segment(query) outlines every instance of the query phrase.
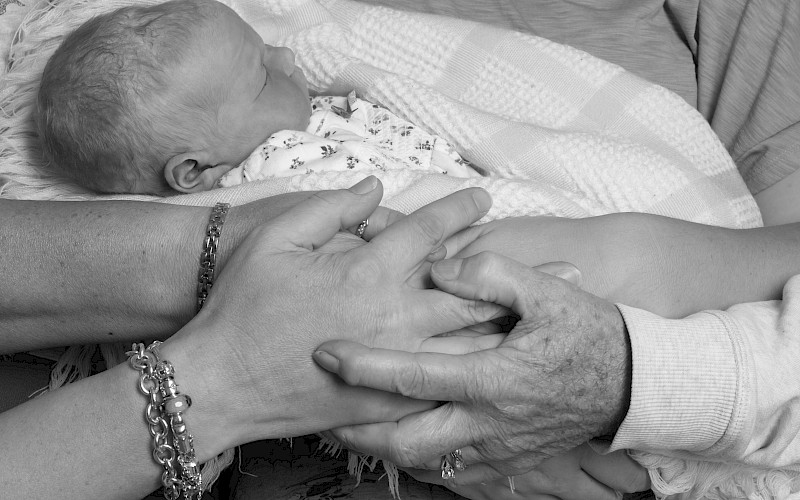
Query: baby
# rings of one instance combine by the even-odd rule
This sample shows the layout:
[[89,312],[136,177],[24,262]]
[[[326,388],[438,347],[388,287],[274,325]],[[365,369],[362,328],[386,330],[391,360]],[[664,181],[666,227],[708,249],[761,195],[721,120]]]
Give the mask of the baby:
[[45,66],[38,98],[37,124],[46,160],[81,185],[99,192],[158,194],[191,193],[248,181],[315,170],[416,168],[465,177],[479,175],[439,137],[429,134],[385,109],[354,97],[310,97],[307,82],[290,49],[266,45],[258,34],[230,8],[213,0],[176,0],[148,7],[128,7],[91,19],[66,38]]

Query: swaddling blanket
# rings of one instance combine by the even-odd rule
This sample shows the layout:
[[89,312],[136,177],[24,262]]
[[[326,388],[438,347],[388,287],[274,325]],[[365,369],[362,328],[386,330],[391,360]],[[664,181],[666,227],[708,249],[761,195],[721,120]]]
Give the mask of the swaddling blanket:
[[[468,185],[488,188],[496,202],[486,219],[527,214],[582,217],[622,211],[647,212],[731,227],[748,227],[760,224],[759,212],[730,158],[703,118],[678,96],[585,53],[540,38],[460,20],[369,6],[346,0],[226,0],[269,44],[293,47],[312,88],[323,92],[345,94],[351,91],[448,140],[459,153],[485,173],[482,179],[457,179],[411,171],[377,173],[385,184],[385,205],[406,212]],[[14,63],[5,77],[0,103],[4,109],[0,171],[11,179],[4,191],[5,196],[25,198],[70,198],[92,196],[62,181],[42,176],[29,116],[35,101],[36,81],[45,61],[65,33],[90,17],[131,1],[74,0],[60,3],[30,18],[24,26],[22,40],[11,50]],[[164,199],[180,204],[210,204],[221,199],[240,204],[258,197],[292,191],[334,188],[352,185],[365,174],[354,172],[320,172],[207,193]]]

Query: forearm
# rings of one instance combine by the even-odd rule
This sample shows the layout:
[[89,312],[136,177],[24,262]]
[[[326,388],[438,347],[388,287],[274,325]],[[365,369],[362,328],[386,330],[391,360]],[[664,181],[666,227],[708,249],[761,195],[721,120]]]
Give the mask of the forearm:
[[0,295],[6,298],[0,305],[0,328],[3,332],[0,352],[13,352],[32,348],[77,343],[128,340],[143,335],[154,336],[172,333],[191,316],[192,270],[200,250],[200,239],[208,213],[207,208],[165,206],[160,204],[129,202],[37,202],[0,200],[0,211],[5,222],[5,236],[1,245],[3,254]]
[[125,364],[113,369],[64,387],[18,406],[0,415],[0,466],[4,471],[0,478],[0,487],[9,498],[141,498],[158,487],[159,467],[153,460],[150,448],[152,442],[143,419],[144,397],[136,390],[136,373]]
[[[140,499],[160,486],[161,467],[153,459],[153,441],[143,416],[147,399],[138,389],[138,372],[125,363],[105,372],[79,381],[22,404],[0,415],[0,487],[4,498],[61,498],[104,499],[119,498]],[[220,398],[204,384],[209,380],[208,359],[193,358],[165,344],[161,356],[175,364],[175,379],[183,393],[193,398],[193,406],[183,414],[189,431],[193,435],[198,459],[203,462],[237,443],[237,422],[216,409],[213,398]]]
[[[154,203],[113,201],[101,202],[45,202],[0,200],[0,216],[4,222],[4,234],[0,242],[1,261],[0,302],[0,353],[80,343],[123,341],[164,337],[176,331],[193,316],[195,309],[196,282],[203,237],[210,212],[208,207],[191,207]],[[264,200],[232,208],[223,229],[218,256],[218,271],[223,268],[228,256],[252,228],[281,213],[310,194],[300,193]]]
[[610,300],[649,310],[667,317],[681,317],[705,309],[725,309],[735,304],[780,298],[783,286],[790,277],[800,272],[800,224],[742,230],[714,227],[644,214],[618,214],[594,219],[599,224],[587,232],[604,243],[597,245],[596,269],[584,270],[588,288],[596,287]]

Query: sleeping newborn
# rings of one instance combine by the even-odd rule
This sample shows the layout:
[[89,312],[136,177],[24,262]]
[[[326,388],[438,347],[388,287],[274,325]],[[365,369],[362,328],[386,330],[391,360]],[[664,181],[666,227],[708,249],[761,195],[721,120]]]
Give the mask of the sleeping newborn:
[[324,170],[340,171],[408,168],[463,177],[480,176],[443,140],[383,108],[354,97],[314,97],[309,105],[308,85],[291,49],[266,45],[252,27],[227,6],[212,0],[178,0],[148,7],[126,7],[89,20],[68,36],[46,65],[39,94],[38,123],[43,149],[48,161],[83,186],[104,193],[176,194],[197,192],[277,176]]

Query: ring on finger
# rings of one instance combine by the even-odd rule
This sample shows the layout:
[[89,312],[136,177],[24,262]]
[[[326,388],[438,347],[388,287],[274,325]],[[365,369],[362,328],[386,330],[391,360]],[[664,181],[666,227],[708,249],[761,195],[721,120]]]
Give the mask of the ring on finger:
[[369,224],[369,218],[368,218],[364,220],[358,225],[358,226],[355,232],[355,235],[363,239],[363,236]]
[[450,453],[451,463],[455,470],[461,472],[459,471],[464,471],[467,467],[464,461],[461,449],[457,449]]
[[441,478],[444,480],[451,480],[455,478],[455,474],[456,470],[451,463],[448,455],[443,455],[441,462]]

